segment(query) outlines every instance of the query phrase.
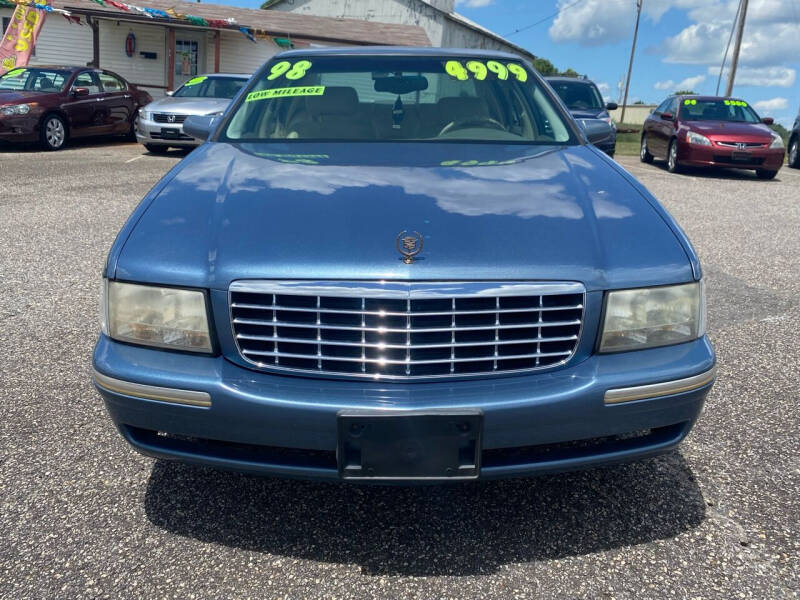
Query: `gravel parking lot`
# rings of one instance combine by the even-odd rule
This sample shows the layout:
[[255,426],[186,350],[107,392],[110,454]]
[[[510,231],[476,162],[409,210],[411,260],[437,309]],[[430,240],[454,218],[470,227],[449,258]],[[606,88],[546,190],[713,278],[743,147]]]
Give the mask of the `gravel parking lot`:
[[661,165],[641,165],[635,157],[620,160],[667,205],[691,237],[703,261],[709,290],[710,333],[719,356],[719,377],[700,422],[680,451],[654,460],[588,472],[451,487],[394,488],[360,487],[265,479],[152,460],[134,453],[115,431],[90,381],[91,353],[98,329],[99,274],[112,238],[140,198],[183,155],[149,156],[137,145],[95,141],[54,153],[1,149],[3,193],[0,197],[0,374],[0,597],[5,598],[667,598],[797,598],[800,593],[800,351],[800,171],[783,170],[776,181],[762,182],[747,172],[668,174]]

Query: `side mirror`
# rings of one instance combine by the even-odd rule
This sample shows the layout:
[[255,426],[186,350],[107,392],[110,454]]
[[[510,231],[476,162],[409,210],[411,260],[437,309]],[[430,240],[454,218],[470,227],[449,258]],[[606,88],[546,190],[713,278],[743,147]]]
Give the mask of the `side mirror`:
[[173,96],[174,92],[174,90],[169,90],[165,92],[166,96]]
[[217,117],[201,115],[189,115],[183,123],[183,132],[197,139],[205,141],[212,134],[216,127],[217,121]]
[[578,122],[584,131],[587,139],[590,143],[595,144],[605,141],[613,136],[613,130],[611,126],[604,121],[597,119],[579,119]]
[[611,111],[617,110],[619,107],[617,103],[613,102],[610,102],[606,104],[606,110]]
[[89,89],[85,87],[75,87],[72,91],[72,95],[76,97],[87,96],[89,95]]
[[667,121],[673,121],[675,117],[673,113],[669,112],[663,112],[665,113],[661,113],[661,119]]
[[770,117],[766,117],[762,119],[762,122],[767,125],[773,125],[774,123],[774,118]]

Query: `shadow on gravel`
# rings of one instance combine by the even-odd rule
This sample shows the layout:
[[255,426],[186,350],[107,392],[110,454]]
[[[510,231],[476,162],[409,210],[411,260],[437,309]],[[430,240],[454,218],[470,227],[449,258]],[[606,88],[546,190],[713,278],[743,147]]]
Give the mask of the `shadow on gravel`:
[[444,486],[412,487],[357,486],[262,478],[163,461],[155,462],[146,493],[145,510],[152,523],[172,533],[206,542],[299,559],[360,565],[364,574],[417,576],[489,574],[507,564],[574,556],[667,538],[697,526],[704,518],[705,502],[689,466],[677,451],[659,458],[603,469],[526,479]]

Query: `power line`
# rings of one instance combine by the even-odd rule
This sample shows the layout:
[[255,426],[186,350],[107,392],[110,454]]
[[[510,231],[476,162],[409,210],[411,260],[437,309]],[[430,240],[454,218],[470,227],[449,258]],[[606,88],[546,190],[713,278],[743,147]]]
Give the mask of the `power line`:
[[583,2],[585,0],[576,0],[576,1],[563,7],[559,8],[559,10],[536,22],[518,29],[508,34],[504,35],[504,37],[509,37],[532,28],[550,20],[557,16],[562,12],[567,10]]

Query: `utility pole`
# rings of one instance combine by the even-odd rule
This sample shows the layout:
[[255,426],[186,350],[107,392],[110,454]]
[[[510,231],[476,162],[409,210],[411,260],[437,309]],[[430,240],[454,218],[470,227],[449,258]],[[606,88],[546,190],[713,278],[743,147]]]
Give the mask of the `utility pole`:
[[746,17],[748,6],[748,0],[740,0],[740,8],[737,29],[737,34],[727,86],[725,95],[729,97],[732,95],[738,63]]
[[622,107],[620,119],[620,123],[624,123],[626,107],[627,105],[629,88],[633,64],[637,39],[643,0],[637,0],[637,11],[635,27],[626,81]]

